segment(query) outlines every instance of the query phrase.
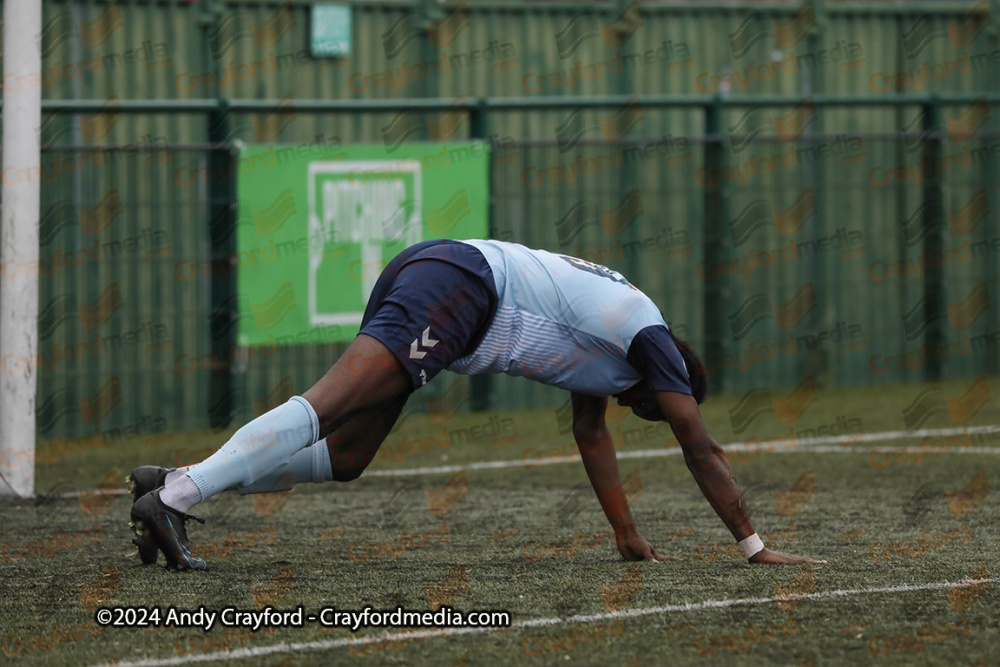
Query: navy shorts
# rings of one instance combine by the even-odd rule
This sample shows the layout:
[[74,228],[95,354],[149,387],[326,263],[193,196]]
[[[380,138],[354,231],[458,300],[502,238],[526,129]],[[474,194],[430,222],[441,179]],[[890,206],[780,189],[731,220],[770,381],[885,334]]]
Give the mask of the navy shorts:
[[363,317],[360,332],[376,339],[390,350],[410,375],[414,390],[424,385],[455,361],[473,352],[484,337],[497,310],[498,299],[492,271],[482,254],[474,246],[450,240],[429,240],[410,246],[388,263],[375,284]]

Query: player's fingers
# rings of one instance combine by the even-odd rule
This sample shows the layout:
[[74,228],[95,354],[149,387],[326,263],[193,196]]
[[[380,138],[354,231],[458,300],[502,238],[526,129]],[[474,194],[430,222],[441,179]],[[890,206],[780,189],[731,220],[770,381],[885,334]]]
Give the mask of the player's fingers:
[[828,562],[825,560],[816,560],[808,557],[786,554],[789,558],[789,564],[825,564]]
[[667,554],[660,554],[656,549],[651,547],[651,551],[655,561],[659,562],[664,561],[679,561],[680,559],[675,556]]

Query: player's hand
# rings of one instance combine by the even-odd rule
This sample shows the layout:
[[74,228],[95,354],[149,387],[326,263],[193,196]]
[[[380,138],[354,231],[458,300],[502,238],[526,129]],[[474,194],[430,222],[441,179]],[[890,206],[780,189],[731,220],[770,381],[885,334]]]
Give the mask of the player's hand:
[[817,563],[824,564],[828,562],[824,560],[815,560],[805,557],[787,553],[770,550],[766,548],[758,552],[748,559],[750,563],[761,564],[793,565]]
[[637,532],[631,532],[617,539],[617,546],[623,558],[627,561],[650,561],[654,562],[663,561],[676,561],[681,559],[674,556],[660,554],[656,550],[642,535]]

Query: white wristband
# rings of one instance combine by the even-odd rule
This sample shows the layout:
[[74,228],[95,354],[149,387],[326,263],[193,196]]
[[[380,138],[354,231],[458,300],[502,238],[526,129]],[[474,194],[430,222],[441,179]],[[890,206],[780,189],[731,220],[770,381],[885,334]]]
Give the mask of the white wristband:
[[738,543],[743,550],[747,559],[765,548],[761,539],[756,532]]

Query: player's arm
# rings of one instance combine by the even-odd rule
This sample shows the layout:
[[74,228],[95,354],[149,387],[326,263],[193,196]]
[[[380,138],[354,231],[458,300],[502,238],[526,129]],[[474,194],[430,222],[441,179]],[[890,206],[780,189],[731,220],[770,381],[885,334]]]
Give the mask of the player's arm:
[[606,516],[615,532],[618,549],[626,561],[647,560],[651,561],[678,560],[674,557],[659,554],[638,531],[621,483],[614,446],[604,418],[608,398],[571,393],[573,412],[573,432],[585,469]]
[[[756,533],[749,512],[724,451],[710,436],[701,418],[697,403],[692,396],[673,392],[655,392],[656,398],[682,448],[686,464],[707,499],[738,542]],[[793,564],[821,562],[795,555],[773,551],[765,548],[748,559],[754,563]]]

